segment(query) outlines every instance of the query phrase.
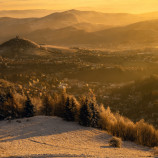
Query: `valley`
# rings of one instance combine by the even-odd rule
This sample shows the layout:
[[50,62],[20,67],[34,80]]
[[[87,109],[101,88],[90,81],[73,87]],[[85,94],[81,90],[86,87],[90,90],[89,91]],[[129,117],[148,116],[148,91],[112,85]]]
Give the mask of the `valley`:
[[[153,124],[157,127],[157,107],[156,109],[158,96],[156,92],[157,85],[152,89],[147,90],[147,92],[142,90],[139,92],[136,90],[131,93],[132,86],[140,80],[140,86],[143,81],[151,82],[153,75],[153,84],[156,84],[158,72],[158,58],[157,49],[150,49],[140,50],[111,52],[76,48],[61,47],[57,46],[45,45],[41,46],[28,40],[19,39],[15,38],[5,43],[6,48],[5,49],[1,46],[0,48],[2,55],[0,59],[0,71],[1,79],[15,83],[17,86],[21,86],[29,95],[34,96],[42,97],[43,94],[57,92],[66,89],[67,93],[77,96],[83,95],[89,92],[90,88],[94,92],[99,103],[104,103],[105,106],[109,107],[115,112],[119,111],[121,115],[127,116],[134,121],[137,121],[141,119]],[[13,53],[12,45],[15,47],[18,40],[23,43],[24,51],[19,47],[15,49],[16,54]],[[147,102],[145,100],[144,95],[151,96],[153,92],[154,100],[149,98]],[[129,95],[126,91],[126,97],[124,96],[124,92],[129,85]],[[141,113],[135,113],[135,110],[139,107]],[[26,44],[31,46],[25,48]],[[146,110],[144,109],[142,105],[146,106]],[[149,86],[147,82],[145,86]],[[149,113],[148,107],[151,109]],[[137,83],[136,88],[139,86]]]

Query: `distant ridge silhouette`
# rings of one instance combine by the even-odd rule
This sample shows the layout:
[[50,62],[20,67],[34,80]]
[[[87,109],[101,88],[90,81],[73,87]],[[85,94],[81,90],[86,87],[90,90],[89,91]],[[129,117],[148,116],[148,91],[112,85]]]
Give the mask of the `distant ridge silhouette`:
[[16,36],[16,37],[7,41],[0,45],[1,48],[7,47],[8,48],[20,48],[18,49],[22,48],[24,49],[31,48],[41,48],[39,47],[41,46],[36,43],[30,40],[23,38],[18,37],[20,36]]

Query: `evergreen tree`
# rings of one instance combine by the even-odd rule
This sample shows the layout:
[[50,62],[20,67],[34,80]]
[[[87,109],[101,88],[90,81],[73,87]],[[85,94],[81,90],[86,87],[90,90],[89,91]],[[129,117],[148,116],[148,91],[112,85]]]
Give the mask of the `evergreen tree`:
[[89,102],[87,98],[85,99],[87,100],[83,100],[82,103],[79,116],[79,121],[80,125],[86,126],[90,126],[91,124],[91,114],[89,106]]
[[13,119],[18,117],[18,109],[16,101],[15,101],[13,93],[11,91],[7,93],[6,97],[6,101],[4,106],[5,110],[5,117],[11,117],[9,118]]
[[56,115],[60,117],[64,118],[64,114],[65,106],[67,98],[67,95],[65,91],[64,90],[60,98],[60,102],[58,104],[56,108]]
[[25,101],[24,108],[23,117],[33,117],[35,113],[34,110],[34,106],[31,101],[29,97],[27,95],[27,100]]
[[67,97],[65,105],[64,114],[64,119],[66,119],[68,121],[72,121],[73,117],[72,108],[71,104],[71,100],[70,97]]
[[77,104],[75,98],[73,97],[68,96],[65,104],[64,117],[67,121],[75,121],[75,117],[77,113],[77,106],[76,108]]
[[47,115],[45,116],[49,116],[53,115],[53,107],[50,96],[46,95],[43,100],[43,105],[41,109],[42,114]]
[[75,120],[77,116],[76,116],[78,112],[77,109],[77,107],[78,105],[75,97],[72,97],[71,100],[71,109],[72,117],[71,115],[72,121],[76,121]]
[[9,114],[8,108],[8,104],[6,94],[5,96],[2,92],[0,95],[0,120],[2,120],[6,118],[7,116],[8,118],[8,112]]
[[94,127],[98,127],[99,114],[97,106],[98,106],[98,105],[94,103],[90,103],[90,106],[89,104],[91,111],[91,116],[92,114],[91,119],[91,126]]

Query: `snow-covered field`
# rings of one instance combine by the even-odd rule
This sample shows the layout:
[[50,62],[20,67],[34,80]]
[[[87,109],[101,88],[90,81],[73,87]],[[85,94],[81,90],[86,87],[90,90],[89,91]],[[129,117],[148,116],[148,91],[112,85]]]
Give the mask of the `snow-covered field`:
[[146,147],[140,146],[130,142],[123,142],[122,148],[117,148],[109,147],[108,141],[112,137],[104,131],[87,127],[83,127],[73,122],[69,122],[63,121],[61,118],[55,117],[36,116],[32,118],[26,119],[20,119],[20,121],[14,120],[10,122],[8,121],[0,121],[0,158],[6,157],[25,158],[40,158],[63,157],[86,157],[109,158],[121,158],[125,157],[129,158],[148,157],[155,157],[152,154],[151,149]]

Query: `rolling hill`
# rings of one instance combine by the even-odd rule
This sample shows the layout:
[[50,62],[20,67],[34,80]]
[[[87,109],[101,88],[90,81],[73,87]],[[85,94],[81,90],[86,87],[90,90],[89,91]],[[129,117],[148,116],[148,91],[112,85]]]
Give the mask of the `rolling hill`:
[[14,58],[17,57],[28,57],[37,56],[41,57],[39,56],[44,56],[49,55],[49,52],[45,51],[47,50],[45,49],[36,43],[30,40],[22,38],[19,38],[18,36],[15,38],[11,39],[8,41],[7,41],[0,45],[0,55],[4,57]]
[[112,26],[123,25],[128,24],[127,19],[133,19],[133,15],[123,14],[107,14],[95,12],[86,11],[70,10],[69,11],[52,13],[52,14],[45,16],[41,18],[26,18],[22,19],[16,18],[10,18],[6,17],[0,18],[0,32],[1,36],[0,38],[0,42],[3,42],[17,35],[23,35],[31,32],[36,30],[45,29],[59,29],[71,26],[73,26],[76,28],[82,29],[86,31],[95,31],[104,29],[108,27],[108,28]]
[[83,43],[84,38],[88,43],[89,43],[91,39],[89,38],[88,40],[88,35],[89,33],[83,30],[79,30],[75,28],[70,26],[71,27],[67,27],[55,30],[47,29],[37,30],[25,36],[28,38],[39,43],[51,44],[54,45],[54,44],[59,45],[74,45]]
[[152,153],[150,148],[137,145],[133,143],[125,141],[124,140],[122,148],[116,148],[110,147],[108,142],[111,137],[107,132],[92,128],[88,127],[84,127],[77,124],[73,122],[68,122],[64,121],[60,118],[56,117],[38,116],[31,118],[27,118],[16,120],[11,121],[10,123],[7,121],[1,121],[0,124],[1,128],[0,133],[0,157],[3,158],[15,157],[18,158],[27,158],[25,157],[33,158],[56,157],[108,157],[112,158],[123,157],[133,157],[137,158],[142,157],[154,157]]
[[26,39],[20,38],[17,36],[17,37],[5,42],[4,43],[0,45],[0,48],[4,48],[11,49],[15,48],[18,49],[27,49],[30,48],[28,49],[33,48],[40,48],[40,46],[34,42],[31,41]]
[[142,45],[146,44],[150,46],[150,45],[152,46],[157,45],[158,39],[158,19],[154,20],[140,22],[123,27],[118,27],[110,29],[108,29],[101,31],[95,33],[100,36],[100,42],[98,38],[98,42],[100,43],[102,41],[104,41],[104,43],[124,44],[127,45],[129,44]]
[[81,29],[77,28],[74,26],[67,27],[55,30],[49,29],[43,29],[34,31],[26,35],[26,37],[30,39],[39,43],[44,43],[60,45],[76,46],[80,46],[97,48],[101,48],[119,46],[136,46],[140,47],[144,46],[149,47],[153,47],[157,46],[158,40],[158,20],[152,20],[150,21],[146,21],[140,22],[126,26],[110,28],[95,32],[88,32]]
[[94,48],[98,48],[127,47],[156,47],[158,43],[158,20],[153,20],[149,21],[146,21],[140,22],[126,26],[110,28],[107,28],[103,30],[94,32],[90,32],[83,30],[84,24],[76,25],[66,27],[58,29],[53,29],[47,28],[43,29],[39,29],[23,35],[26,38],[41,44],[59,45],[64,46],[77,46]]
[[11,18],[0,18],[0,42],[3,42],[18,35],[25,37],[39,43],[43,43],[55,45],[78,46],[89,47],[94,48],[117,47],[119,46],[124,47],[129,46],[134,47],[150,46],[157,46],[158,37],[157,30],[158,26],[157,13],[140,14],[138,15],[122,13],[102,13],[93,11],[89,11],[69,10],[70,11],[59,12],[53,13],[48,15],[41,18],[27,18],[23,19]]

